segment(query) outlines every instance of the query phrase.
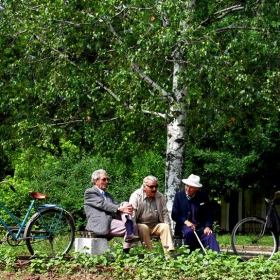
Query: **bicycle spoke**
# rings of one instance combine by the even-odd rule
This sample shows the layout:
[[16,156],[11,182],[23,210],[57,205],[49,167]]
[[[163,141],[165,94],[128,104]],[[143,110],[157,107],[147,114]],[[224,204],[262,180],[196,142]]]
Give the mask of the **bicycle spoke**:
[[71,248],[73,244],[74,240],[75,228],[73,220],[69,214],[65,211],[61,216],[61,209],[56,209],[53,208],[42,210],[40,215],[36,214],[32,217],[26,227],[25,236],[27,238],[26,243],[29,250],[32,255],[37,254],[35,253],[45,255],[49,257],[56,257],[61,255],[65,255]]

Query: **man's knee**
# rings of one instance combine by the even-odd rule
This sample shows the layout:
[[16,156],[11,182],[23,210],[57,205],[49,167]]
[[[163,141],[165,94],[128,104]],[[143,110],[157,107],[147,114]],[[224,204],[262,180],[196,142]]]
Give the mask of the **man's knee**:
[[187,227],[183,229],[183,236],[186,237],[190,237],[194,236],[194,232],[191,228],[187,228]]
[[170,231],[171,233],[171,229],[169,225],[164,223],[161,225],[162,231]]
[[149,233],[149,227],[147,225],[143,224],[137,224],[138,231],[141,232],[145,232]]
[[129,204],[129,202],[125,201],[121,203],[120,202],[120,206],[123,206]]
[[185,232],[183,236],[185,239],[195,239],[195,236],[193,232]]
[[212,241],[216,242],[216,236],[214,234],[210,234],[208,235],[207,236],[207,241],[210,242],[214,242]]

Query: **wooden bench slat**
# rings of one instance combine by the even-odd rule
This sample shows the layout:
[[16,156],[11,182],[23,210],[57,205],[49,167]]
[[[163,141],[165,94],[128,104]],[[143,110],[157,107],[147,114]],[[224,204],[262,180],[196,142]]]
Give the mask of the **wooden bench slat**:
[[[86,231],[77,231],[77,235],[78,234],[83,238],[109,238],[106,236],[96,235],[94,232]],[[183,239],[183,237],[182,236],[174,235],[173,234],[173,239]],[[156,235],[151,235],[151,239],[160,239],[160,236]]]

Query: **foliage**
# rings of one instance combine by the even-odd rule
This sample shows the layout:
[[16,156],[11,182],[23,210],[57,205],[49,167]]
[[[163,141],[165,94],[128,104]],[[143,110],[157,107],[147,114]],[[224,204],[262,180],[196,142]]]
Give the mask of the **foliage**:
[[[23,220],[28,208],[30,204],[31,198],[28,193],[29,189],[28,183],[24,180],[16,181],[15,178],[7,177],[7,179],[11,185],[12,184],[15,188],[15,192],[12,191],[7,184],[1,184],[0,193],[2,203],[8,208],[19,221]],[[17,226],[17,225],[11,218],[3,209],[1,206],[0,211],[1,218],[5,221],[5,222],[11,226]]]
[[[187,117],[184,123],[187,133],[185,141],[187,149],[185,174],[196,170],[208,181],[211,188],[221,184],[233,189],[251,186],[270,185],[279,181],[278,147],[279,143],[279,41],[279,1],[273,1],[166,1],[133,1],[31,1],[5,1],[1,4],[0,15],[2,35],[0,41],[3,51],[0,56],[1,95],[0,110],[1,169],[1,176],[12,175],[15,167],[14,161],[21,157],[21,149],[26,150],[30,147],[30,158],[34,151],[47,151],[54,155],[61,155],[63,141],[71,141],[80,151],[110,158],[119,158],[126,166],[130,164],[130,158],[152,149],[157,155],[163,155],[166,147],[166,126],[174,117],[169,109],[173,106],[186,106]],[[187,89],[188,95],[177,105],[173,89],[174,82],[173,69],[175,63],[180,63],[181,70],[178,74],[179,86]],[[217,169],[223,173],[219,182],[215,179]],[[223,166],[221,159],[225,155],[229,170]],[[144,78],[144,73],[155,83],[147,83]],[[168,97],[163,96],[160,88],[168,93]],[[165,114],[167,118],[160,118],[156,113]],[[235,170],[238,178],[231,178]],[[29,169],[36,174],[37,167]],[[180,61],[176,56],[180,52]]]
[[[278,149],[274,149],[279,145],[278,116],[274,121],[274,117],[263,119],[263,124],[256,128],[252,123],[244,126],[244,122],[238,124],[236,120],[229,120],[230,127],[226,128],[226,133],[216,132],[211,135],[206,135],[202,141],[205,142],[204,149],[200,144],[188,145],[186,151],[186,164],[185,169],[186,175],[192,173],[203,174],[204,185],[208,190],[213,192],[218,195],[225,194],[227,190],[237,190],[249,188],[259,188],[265,186],[266,190],[272,189],[275,186],[279,188],[279,160],[278,162],[279,153]],[[217,142],[220,142],[219,149],[216,149]],[[250,118],[245,122],[250,122]]]
[[[66,260],[62,258],[48,260],[41,257],[31,259],[29,263],[18,273],[19,277],[23,272],[42,273],[54,278],[58,278],[62,275],[69,277],[75,275],[80,278],[86,275],[97,276],[102,275],[103,279],[168,279],[173,280],[182,279],[229,279],[236,280],[267,279],[277,279],[279,272],[279,255],[277,252],[273,259],[268,261],[264,261],[261,256],[257,259],[253,259],[247,262],[241,262],[238,257],[226,252],[218,254],[215,252],[208,250],[206,256],[198,250],[189,254],[189,249],[185,246],[176,249],[178,251],[171,255],[169,254],[164,255],[162,252],[147,252],[144,248],[139,255],[130,254],[130,255],[122,253],[122,247],[121,243],[116,243],[112,248],[103,254],[94,256],[81,252],[76,252],[71,260]],[[2,262],[8,261],[9,267],[4,270],[11,271],[18,269],[17,260],[9,261],[11,258],[6,255],[1,257]],[[15,265],[10,265],[14,262]]]
[[[4,202],[12,212],[19,216],[25,214],[30,201],[28,197],[28,191],[32,190],[43,193],[46,193],[48,197],[45,203],[51,203],[60,204],[73,215],[78,229],[82,229],[85,225],[85,216],[83,202],[85,189],[92,187],[91,179],[91,175],[93,171],[101,168],[106,170],[110,178],[110,183],[107,190],[112,194],[117,202],[128,201],[132,192],[141,186],[143,178],[151,174],[155,176],[159,179],[159,190],[163,192],[164,188],[163,182],[164,178],[164,159],[151,151],[146,152],[130,159],[130,163],[120,163],[118,158],[107,158],[100,155],[94,157],[80,152],[69,140],[61,145],[61,157],[56,157],[46,151],[43,155],[40,149],[33,148],[22,152],[18,158],[14,160],[15,168],[15,174],[14,178],[8,177],[5,179],[15,186],[17,192],[13,193],[7,185],[0,190]],[[3,210],[1,214],[5,221],[12,222]]]

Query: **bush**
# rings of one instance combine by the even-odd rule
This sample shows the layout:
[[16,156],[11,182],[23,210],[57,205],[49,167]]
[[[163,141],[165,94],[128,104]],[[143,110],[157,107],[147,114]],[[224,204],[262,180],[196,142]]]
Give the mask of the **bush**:
[[75,146],[68,142],[61,144],[62,150],[60,157],[47,153],[43,157],[41,151],[36,158],[37,153],[33,150],[34,155],[31,163],[27,159],[30,155],[30,151],[24,151],[22,155],[18,157],[15,167],[15,178],[7,178],[10,182],[14,183],[19,191],[18,195],[6,195],[4,190],[2,197],[6,198],[12,210],[21,213],[26,212],[29,201],[28,194],[29,189],[49,195],[45,203],[51,203],[60,204],[67,210],[72,213],[76,223],[77,229],[83,230],[86,223],[86,219],[83,206],[85,189],[92,187],[91,179],[91,175],[93,171],[101,168],[106,170],[111,180],[108,186],[108,190],[118,202],[128,201],[131,193],[140,187],[145,176],[152,175],[158,177],[159,181],[160,191],[164,192],[164,181],[165,159],[158,155],[152,152],[147,152],[139,156],[135,156],[128,162],[119,162],[119,158],[105,158],[100,155],[92,156],[81,153]]

